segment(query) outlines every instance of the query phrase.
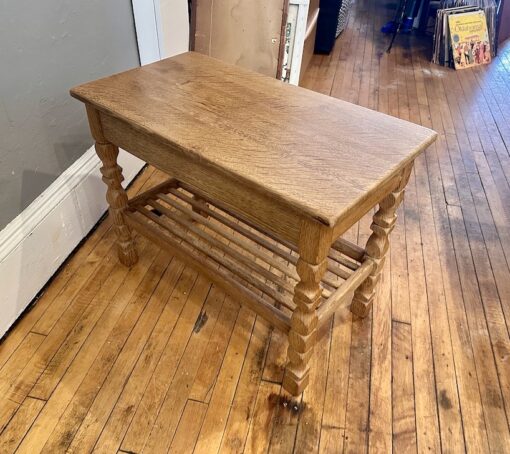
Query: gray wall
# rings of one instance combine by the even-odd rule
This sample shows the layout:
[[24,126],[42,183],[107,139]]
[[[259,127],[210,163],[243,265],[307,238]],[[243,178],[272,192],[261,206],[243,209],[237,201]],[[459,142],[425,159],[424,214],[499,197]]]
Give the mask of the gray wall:
[[0,230],[25,208],[69,166],[92,145],[83,104],[69,97],[69,87],[139,65],[131,0],[0,0]]

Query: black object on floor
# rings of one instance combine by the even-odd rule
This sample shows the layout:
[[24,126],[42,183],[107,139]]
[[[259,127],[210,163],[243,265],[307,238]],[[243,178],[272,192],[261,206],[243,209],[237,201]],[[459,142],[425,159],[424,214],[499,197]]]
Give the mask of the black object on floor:
[[386,51],[388,53],[390,53],[397,34],[399,33],[403,25],[405,18],[405,12],[407,5],[407,0],[400,0],[394,19],[395,25],[390,43]]
[[340,9],[342,4],[342,0],[321,0],[319,14],[317,24],[317,29],[315,43],[314,53],[319,54],[329,54],[334,46],[336,36],[336,32]]

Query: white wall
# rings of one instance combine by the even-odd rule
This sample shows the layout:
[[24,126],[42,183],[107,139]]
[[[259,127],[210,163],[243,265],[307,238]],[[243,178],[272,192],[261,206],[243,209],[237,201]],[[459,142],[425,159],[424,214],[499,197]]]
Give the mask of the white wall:
[[132,0],[141,64],[143,65],[151,63],[160,59],[182,53],[187,51],[189,47],[189,24],[187,0]]

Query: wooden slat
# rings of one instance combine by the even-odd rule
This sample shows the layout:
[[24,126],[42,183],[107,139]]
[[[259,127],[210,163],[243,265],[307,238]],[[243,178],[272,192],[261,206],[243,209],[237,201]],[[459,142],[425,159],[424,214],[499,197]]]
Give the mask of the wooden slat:
[[[192,237],[185,231],[180,228],[176,225],[170,226],[165,223],[163,219],[142,207],[137,211],[154,222],[162,227],[168,232],[174,233],[187,244],[195,248],[206,256],[225,268],[235,276],[240,278],[246,281],[272,298],[279,303],[292,310],[293,306],[292,300],[288,297],[269,286],[248,272],[240,268],[238,263],[226,257],[208,246],[208,244],[197,240]],[[222,249],[229,254],[234,255],[238,258],[237,252],[226,248],[223,243],[219,243],[224,247]],[[257,265],[246,257],[238,255],[242,258],[242,263],[249,263],[254,267]],[[209,236],[208,241],[210,243],[217,244],[216,240]],[[190,224],[190,228],[194,228],[198,231],[194,226]],[[160,206],[161,209],[165,208]]]
[[148,199],[156,195],[161,192],[167,192],[172,187],[177,187],[177,180],[174,178],[169,178],[138,195],[129,199],[129,205],[133,206],[143,202]]
[[[284,270],[286,275],[297,279],[295,268],[287,266],[278,261],[265,252],[255,248],[249,243],[235,235],[228,233],[225,229],[190,210],[161,192],[158,197],[163,201],[185,214],[185,218],[179,217],[166,208],[162,206],[155,200],[149,200],[147,203],[173,220],[181,224],[220,249],[258,272],[278,286],[287,290],[292,294],[294,285],[263,269],[245,256],[234,251],[209,236],[186,219],[190,218],[208,227],[221,235],[228,240],[242,247],[252,254],[279,270]],[[328,299],[334,290],[338,288],[339,284],[335,279],[337,275],[345,280],[352,274],[343,269],[333,261],[328,264],[328,272],[323,278],[323,298]],[[359,265],[343,257],[337,252],[332,250],[336,260],[341,261],[343,265],[347,265],[352,269],[357,269]],[[191,204],[194,208],[199,209],[199,204],[195,200],[180,193],[180,197]],[[227,219],[207,207],[200,206],[205,213],[215,213],[218,218],[228,222]],[[291,259],[294,265],[297,261],[297,257],[284,252],[285,257]],[[228,225],[244,232],[244,228],[230,221]],[[272,250],[282,250],[271,245]],[[176,190],[170,191],[175,194],[180,192]],[[264,240],[264,244],[268,241]]]
[[[255,262],[252,258],[244,254],[238,252],[224,243],[215,239],[205,231],[199,228],[184,217],[178,215],[154,200],[150,200],[148,204],[160,211],[167,217],[187,228],[188,230],[204,240],[209,244],[220,250],[224,253],[230,255],[237,260],[272,282],[276,283],[280,287],[286,290],[292,295],[293,287],[288,281],[280,278]],[[253,248],[248,250],[249,253],[260,259],[262,255]],[[189,210],[186,214],[196,220],[199,220],[200,216]],[[223,237],[226,237],[228,241],[234,242],[234,236],[223,232]],[[274,260],[266,263],[271,264]],[[221,232],[221,229],[216,229]]]
[[331,259],[337,262],[347,268],[354,271],[359,268],[359,264],[345,257],[341,254],[335,249],[331,248],[329,255],[330,259]]
[[[242,226],[234,222],[215,210],[212,210],[207,207],[201,208],[204,212],[218,220],[233,230],[238,232],[260,245],[270,250],[279,256],[290,262],[298,260],[295,257],[270,242],[266,239],[256,234]],[[198,208],[199,204],[192,198],[180,191],[172,189],[169,192],[193,206]],[[219,207],[223,211],[231,216],[235,217],[230,209],[220,202],[215,201],[215,205]],[[206,195],[200,191],[192,188],[188,185],[181,183],[181,186],[190,191],[193,191],[202,197],[206,197]],[[268,237],[276,241],[285,245],[290,244],[290,243],[281,242],[275,235],[269,232],[264,232]],[[242,222],[251,227],[254,228],[253,224],[243,216],[239,214],[237,216]]]
[[367,260],[332,294],[326,302],[320,305],[317,311],[318,311],[319,323],[325,322],[329,317],[346,303],[350,303],[351,296],[354,291],[366,278],[371,272],[374,265],[371,260]]
[[[198,215],[194,212],[190,212],[174,200],[166,195],[161,193],[157,196],[162,200],[180,211],[185,212],[193,219],[203,224],[212,230],[218,233],[224,237],[229,241],[238,245],[252,254],[260,258],[273,267],[279,270],[296,281],[300,278],[295,270],[283,264],[265,251],[255,247],[238,235],[231,234],[225,229],[221,227],[216,223],[211,221],[203,216]],[[194,199],[182,195],[181,197],[186,197],[186,201],[191,204],[194,209],[200,210],[212,216],[213,211],[207,207],[203,207]],[[258,237],[253,241],[258,244],[265,245],[264,239],[252,233],[253,237]],[[237,225],[241,233],[244,229],[233,221],[231,225]],[[277,251],[277,247],[268,243],[272,248],[273,252]],[[218,220],[224,219],[218,212]],[[225,221],[229,221],[225,217]],[[262,244],[258,242],[261,240]]]
[[164,240],[161,236],[161,231],[136,218],[133,214],[127,212],[126,217],[130,225],[137,230],[144,231],[144,234],[161,247],[169,250],[174,253],[182,260],[195,268],[219,285],[223,287],[227,284],[227,289],[233,296],[241,299],[244,304],[248,305],[251,309],[260,314],[268,320],[276,327],[286,332],[290,326],[290,318],[277,309],[272,305],[236,281],[232,279],[231,275],[221,270],[214,271],[209,267],[202,265],[203,257],[200,257],[193,249],[180,244],[166,234]]
[[338,238],[333,245],[333,248],[340,252],[357,261],[360,262],[362,261],[365,255],[365,250],[361,247],[350,242],[342,238]]
[[[273,245],[265,239],[249,231],[245,228],[234,223],[217,212],[213,210],[205,208],[204,211],[228,226],[280,256],[294,265],[297,263],[297,256],[284,251],[279,247]],[[269,231],[255,225],[242,215],[234,212],[224,204],[216,200],[211,202],[219,207],[223,211],[234,217],[238,217],[242,222],[259,231],[268,237],[290,249],[296,252],[298,247],[292,243]],[[347,279],[351,273],[344,270],[332,261],[328,261],[328,270],[343,279]],[[170,192],[193,206],[200,208],[196,201],[177,190],[172,189]],[[180,184],[189,191],[193,191],[200,195],[200,197],[207,199],[207,196],[202,192],[186,184]],[[335,289],[338,285],[326,275],[322,280]]]

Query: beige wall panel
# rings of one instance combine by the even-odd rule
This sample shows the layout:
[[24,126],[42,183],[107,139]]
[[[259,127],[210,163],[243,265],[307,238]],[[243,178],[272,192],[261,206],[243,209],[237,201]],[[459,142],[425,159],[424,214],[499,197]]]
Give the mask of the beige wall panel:
[[277,69],[283,8],[283,1],[267,0],[256,1],[250,0],[198,0],[196,10],[195,50],[230,63],[274,77],[276,76]]

